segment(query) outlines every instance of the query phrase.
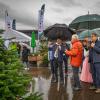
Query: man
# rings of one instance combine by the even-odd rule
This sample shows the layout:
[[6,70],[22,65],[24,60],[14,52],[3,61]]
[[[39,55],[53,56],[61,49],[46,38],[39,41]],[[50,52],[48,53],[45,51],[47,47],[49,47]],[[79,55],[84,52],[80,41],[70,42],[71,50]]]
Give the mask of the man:
[[60,82],[62,85],[64,81],[63,68],[63,57],[64,49],[62,43],[62,41],[59,37],[57,40],[57,44],[56,42],[54,49],[55,48],[54,58],[55,70],[55,74],[56,78],[55,82],[58,82],[58,72],[59,70],[60,78]]
[[89,54],[89,60],[91,67],[91,71],[93,79],[93,85],[95,86],[94,90],[96,88],[98,89],[94,92],[99,93],[100,93],[100,41],[98,39],[98,34],[96,33],[92,33],[91,37],[92,43],[91,44],[91,48]]
[[71,57],[71,64],[73,71],[74,87],[74,90],[79,90],[80,89],[80,85],[79,74],[79,67],[81,66],[82,62],[82,57],[83,49],[82,44],[79,40],[78,37],[79,36],[75,34],[75,35],[72,36],[72,41],[71,39],[72,45],[72,46],[71,50],[66,50],[65,53]]
[[[65,52],[63,54],[63,59],[65,71],[65,76],[69,75],[68,74],[68,60],[69,56],[65,54]],[[70,48],[70,46],[65,42],[67,41],[63,41],[63,47],[65,51],[67,49],[68,51]]]
[[48,43],[48,58],[50,62],[51,71],[52,73],[52,77],[51,82],[54,82],[55,80],[55,74],[54,61],[54,43],[50,41]]

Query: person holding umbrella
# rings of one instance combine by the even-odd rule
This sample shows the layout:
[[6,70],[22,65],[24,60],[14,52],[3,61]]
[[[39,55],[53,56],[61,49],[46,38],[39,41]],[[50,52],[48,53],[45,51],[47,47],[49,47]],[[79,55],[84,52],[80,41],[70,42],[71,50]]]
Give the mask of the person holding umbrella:
[[85,37],[82,43],[83,43],[83,56],[82,69],[80,76],[80,80],[83,82],[86,82],[91,84],[92,82],[93,84],[92,74],[91,76],[90,69],[90,65],[88,61],[89,59],[89,50],[90,46],[89,48],[89,42],[90,42],[88,37]]
[[29,69],[28,56],[30,52],[30,51],[24,44],[22,52],[22,61],[24,65],[25,68],[28,69]]
[[96,33],[92,33],[91,37],[92,43],[91,44],[91,48],[89,52],[89,59],[91,70],[92,75],[93,79],[93,87],[89,89],[98,89],[94,92],[99,93],[100,93],[100,41],[98,39],[98,34]]
[[64,83],[64,79],[63,68],[63,58],[64,48],[62,42],[63,41],[59,38],[58,38],[54,48],[55,52],[54,54],[54,58],[55,72],[55,78],[56,76],[55,82],[58,82],[58,71],[60,75],[60,83],[63,84]]

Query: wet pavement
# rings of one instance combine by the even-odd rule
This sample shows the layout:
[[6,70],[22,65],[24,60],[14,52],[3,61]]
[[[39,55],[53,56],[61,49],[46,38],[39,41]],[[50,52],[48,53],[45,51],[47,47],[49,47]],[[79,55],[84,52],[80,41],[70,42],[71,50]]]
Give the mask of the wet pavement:
[[43,93],[43,100],[100,100],[100,94],[96,94],[93,90],[89,90],[90,84],[86,83],[82,83],[82,89],[79,91],[73,91],[72,88],[72,81],[71,76],[72,78],[72,73],[70,72],[68,76],[69,77],[65,77],[64,85],[59,83],[60,82],[56,83],[51,83],[51,78],[50,69],[48,68],[33,68],[31,69],[30,70],[31,74],[32,72],[33,77],[35,80],[35,92]]

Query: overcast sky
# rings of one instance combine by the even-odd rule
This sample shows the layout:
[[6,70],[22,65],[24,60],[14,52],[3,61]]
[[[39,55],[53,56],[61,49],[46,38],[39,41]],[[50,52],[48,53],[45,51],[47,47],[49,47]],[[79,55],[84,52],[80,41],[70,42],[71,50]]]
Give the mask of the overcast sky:
[[17,29],[37,29],[38,23],[38,11],[41,7],[41,5],[45,3],[46,7],[45,8],[45,27],[47,27],[53,24],[58,23],[64,23],[68,25],[69,23],[77,17],[81,15],[84,15],[88,13],[88,11],[93,14],[93,13],[100,14],[100,0],[0,0],[0,28],[4,28],[4,13],[7,8],[9,14],[12,18],[16,19],[17,25]]

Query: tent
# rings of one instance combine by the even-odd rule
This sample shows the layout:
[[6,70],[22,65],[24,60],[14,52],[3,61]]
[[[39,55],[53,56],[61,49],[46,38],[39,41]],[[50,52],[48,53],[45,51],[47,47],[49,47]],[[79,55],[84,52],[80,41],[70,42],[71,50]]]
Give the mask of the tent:
[[8,29],[8,30],[3,32],[2,37],[3,39],[7,40],[11,39],[11,41],[16,42],[30,42],[31,41],[31,37],[28,36],[23,33],[12,29]]

